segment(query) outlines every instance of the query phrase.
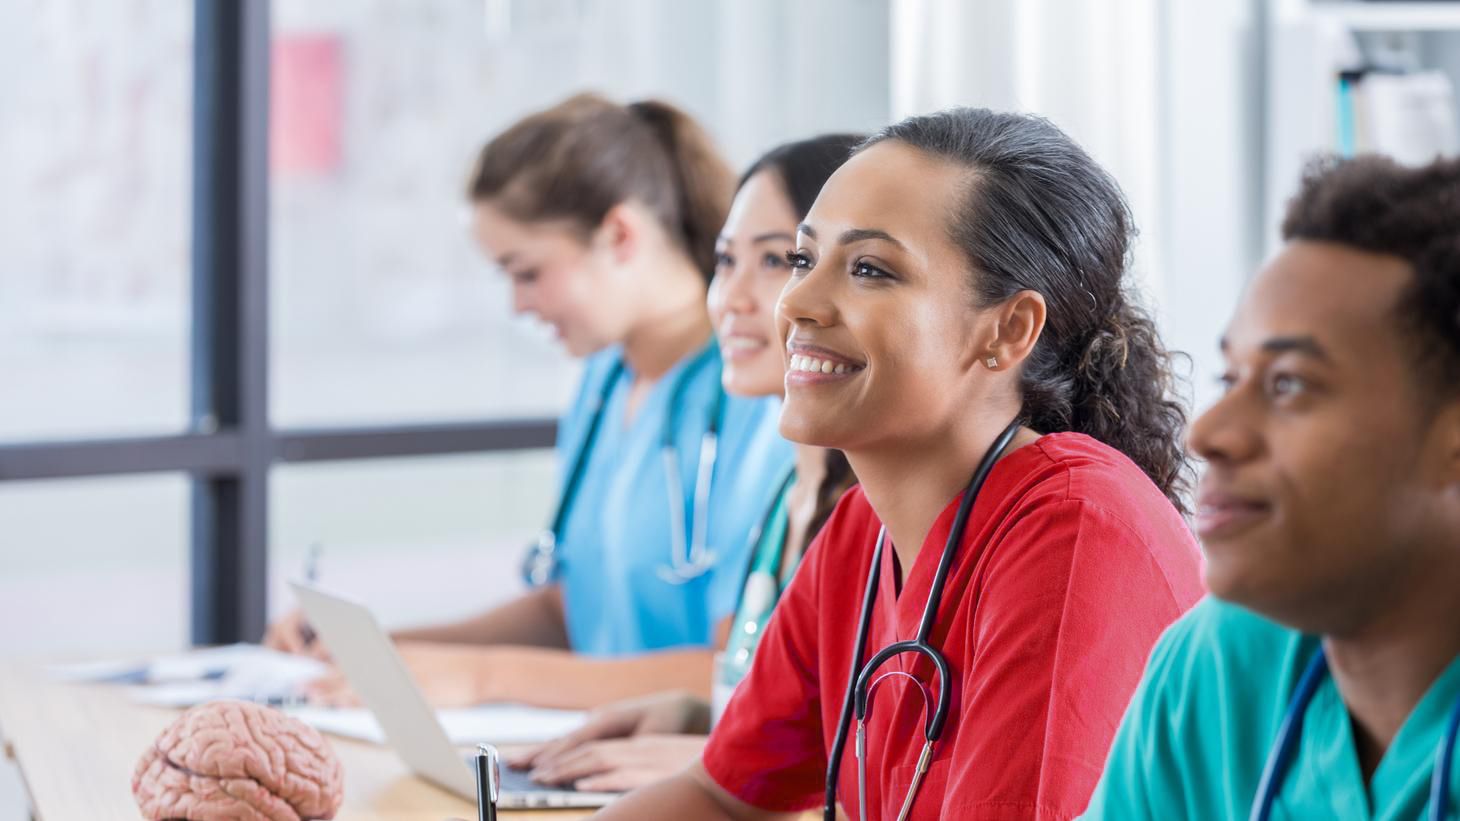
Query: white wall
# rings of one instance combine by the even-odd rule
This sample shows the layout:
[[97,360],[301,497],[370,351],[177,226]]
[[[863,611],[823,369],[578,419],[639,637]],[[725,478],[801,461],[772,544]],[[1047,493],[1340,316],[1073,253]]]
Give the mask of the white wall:
[[1136,246],[1136,277],[1157,315],[1168,346],[1191,354],[1195,406],[1209,402],[1219,365],[1215,352],[1220,330],[1256,260],[1257,205],[1260,194],[1259,97],[1254,92],[1257,39],[1251,0],[980,0],[892,0],[892,108],[896,117],[961,104],[1032,112],[1048,117],[1068,132],[1116,176],[1130,200],[1140,233]]
[[1162,38],[1163,60],[1160,201],[1163,231],[1157,242],[1160,274],[1164,284],[1160,306],[1163,333],[1169,346],[1192,354],[1196,408],[1203,407],[1215,398],[1221,366],[1216,345],[1243,287],[1262,260],[1262,78],[1258,76],[1260,43],[1252,0],[1206,0],[1200,3],[1170,2],[1165,7]]

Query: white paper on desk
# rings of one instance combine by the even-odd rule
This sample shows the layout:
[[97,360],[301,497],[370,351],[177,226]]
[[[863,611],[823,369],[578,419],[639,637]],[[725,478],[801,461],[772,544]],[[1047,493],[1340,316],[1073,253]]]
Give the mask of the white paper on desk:
[[304,683],[327,672],[328,666],[315,659],[287,654],[254,645],[237,644],[148,658],[54,666],[49,671],[54,677],[73,682],[113,682],[133,678],[148,682],[130,686],[130,695],[139,702],[163,706],[184,707],[218,699],[279,700],[295,695]]
[[[538,708],[512,704],[494,704],[470,708],[438,710],[437,715],[452,744],[465,746],[483,742],[498,744],[522,744],[539,743],[557,738],[580,727],[586,721],[586,712]],[[348,738],[384,743],[384,734],[373,715],[367,709],[335,709],[303,706],[286,708],[286,712],[323,732]]]

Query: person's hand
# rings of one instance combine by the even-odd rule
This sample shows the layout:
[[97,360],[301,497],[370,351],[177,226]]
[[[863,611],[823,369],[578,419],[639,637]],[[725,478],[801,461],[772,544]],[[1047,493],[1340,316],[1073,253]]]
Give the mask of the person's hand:
[[639,735],[633,737],[591,741],[578,746],[535,768],[530,775],[534,780],[549,785],[572,785],[577,790],[595,792],[621,792],[639,788],[679,773],[699,759],[709,736],[701,735]]
[[[490,668],[488,657],[491,649],[473,646],[424,642],[398,642],[396,648],[418,686],[430,704],[438,708],[473,706],[486,700],[482,672]],[[340,672],[334,671],[305,685],[305,696],[309,703],[333,707],[351,707],[360,705],[359,697]]]
[[329,656],[313,629],[308,623],[301,609],[295,608],[268,627],[262,641],[263,646],[286,653],[311,656],[325,661],[329,661]]
[[515,769],[542,769],[568,753],[590,742],[644,735],[666,735],[709,732],[709,705],[689,693],[674,692],[656,694],[604,706],[594,711],[583,726],[559,739],[505,757],[505,762]]

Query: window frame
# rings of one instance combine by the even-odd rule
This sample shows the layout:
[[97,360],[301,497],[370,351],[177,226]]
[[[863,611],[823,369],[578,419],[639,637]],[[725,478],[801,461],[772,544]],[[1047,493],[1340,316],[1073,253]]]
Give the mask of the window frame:
[[0,482],[182,472],[190,476],[190,638],[195,645],[258,640],[266,623],[270,468],[278,464],[509,451],[552,447],[556,432],[555,419],[536,417],[378,426],[278,429],[268,418],[269,355],[268,244],[269,196],[268,130],[271,29],[269,0],[194,0],[190,397],[189,429],[176,435],[28,442],[0,444]]

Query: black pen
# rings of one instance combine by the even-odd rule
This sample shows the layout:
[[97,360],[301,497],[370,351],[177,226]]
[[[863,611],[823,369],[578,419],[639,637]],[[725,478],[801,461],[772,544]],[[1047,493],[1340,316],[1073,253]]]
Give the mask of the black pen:
[[500,786],[499,754],[494,746],[487,744],[479,744],[475,758],[477,791],[478,821],[497,821],[497,808]]

